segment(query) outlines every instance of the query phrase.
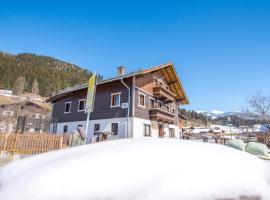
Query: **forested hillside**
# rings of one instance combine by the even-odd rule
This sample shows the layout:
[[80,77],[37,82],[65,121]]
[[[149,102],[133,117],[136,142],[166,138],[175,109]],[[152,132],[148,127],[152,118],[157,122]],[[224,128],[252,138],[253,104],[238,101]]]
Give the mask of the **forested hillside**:
[[[31,54],[26,53],[15,55],[0,52],[0,89],[10,89],[18,92],[18,87],[23,90],[22,92],[38,91],[40,95],[45,96],[49,96],[61,89],[72,86],[78,84],[87,82],[92,73],[75,65],[50,57]],[[36,88],[38,85],[38,90]]]

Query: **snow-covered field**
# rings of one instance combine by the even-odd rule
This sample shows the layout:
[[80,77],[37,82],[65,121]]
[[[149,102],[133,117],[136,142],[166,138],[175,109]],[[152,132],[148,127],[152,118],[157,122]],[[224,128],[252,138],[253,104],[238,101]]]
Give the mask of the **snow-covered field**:
[[25,200],[76,199],[131,199],[181,199],[185,200],[208,199],[240,199],[240,196],[257,196],[267,200],[270,199],[270,171],[269,164],[252,155],[220,145],[171,139],[126,139],[99,143],[46,153],[13,162],[0,171],[0,200]]

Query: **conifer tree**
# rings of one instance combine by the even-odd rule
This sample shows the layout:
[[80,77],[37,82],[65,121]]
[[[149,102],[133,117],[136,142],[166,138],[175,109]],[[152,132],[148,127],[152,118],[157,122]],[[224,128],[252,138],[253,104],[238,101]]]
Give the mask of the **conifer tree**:
[[33,80],[32,87],[32,94],[38,95],[39,93],[39,88],[37,79],[36,78]]

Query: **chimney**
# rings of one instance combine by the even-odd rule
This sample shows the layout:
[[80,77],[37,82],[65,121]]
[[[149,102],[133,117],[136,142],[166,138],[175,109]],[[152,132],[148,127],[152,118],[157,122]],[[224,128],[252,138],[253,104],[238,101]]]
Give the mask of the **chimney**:
[[117,76],[121,76],[125,74],[125,67],[123,66],[119,66],[121,67],[117,67]]

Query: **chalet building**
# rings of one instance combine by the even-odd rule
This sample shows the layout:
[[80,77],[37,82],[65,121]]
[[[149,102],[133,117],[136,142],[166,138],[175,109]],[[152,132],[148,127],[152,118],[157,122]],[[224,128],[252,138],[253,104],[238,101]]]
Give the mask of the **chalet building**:
[[[50,105],[40,101],[34,101],[28,100],[24,101],[20,101],[17,99],[11,98],[5,99],[5,102],[0,100],[0,133],[10,133],[15,132],[19,127],[20,129],[20,124],[17,123],[20,122],[20,119],[25,119],[27,118],[27,120],[32,119],[31,124],[32,122],[31,127],[27,128],[24,120],[24,125],[23,123],[24,128],[23,132],[42,132],[41,127],[39,126],[46,118],[49,123],[51,121],[47,119],[50,117]],[[38,121],[39,124],[32,124],[37,121]],[[48,128],[46,130],[48,133]]]
[[[166,64],[126,74],[124,67],[119,67],[117,76],[109,79],[98,81],[97,84],[94,109],[90,117],[90,123],[88,133],[88,138],[91,138],[97,132],[110,132],[118,138],[158,137],[179,137],[179,123],[178,106],[188,104],[189,102],[179,78],[172,63]],[[86,123],[85,104],[87,93],[87,85],[82,85],[66,89],[60,92],[46,101],[52,102],[52,118],[58,122],[51,124],[51,131],[55,133],[71,133],[78,127],[85,127]]]

